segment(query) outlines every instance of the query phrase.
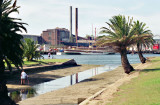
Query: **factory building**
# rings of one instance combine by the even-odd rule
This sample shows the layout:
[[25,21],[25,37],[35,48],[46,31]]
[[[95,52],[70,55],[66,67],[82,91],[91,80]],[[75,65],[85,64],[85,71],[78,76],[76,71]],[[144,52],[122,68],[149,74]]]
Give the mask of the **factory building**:
[[42,37],[39,35],[32,35],[26,34],[28,35],[24,34],[22,35],[23,37],[22,41],[24,41],[25,37],[26,38],[32,39],[35,43],[42,44]]
[[61,44],[63,42],[69,42],[69,30],[64,28],[57,28],[53,29],[48,29],[45,31],[43,31],[41,35],[43,40],[42,39],[42,43],[46,44],[53,45],[53,46]]

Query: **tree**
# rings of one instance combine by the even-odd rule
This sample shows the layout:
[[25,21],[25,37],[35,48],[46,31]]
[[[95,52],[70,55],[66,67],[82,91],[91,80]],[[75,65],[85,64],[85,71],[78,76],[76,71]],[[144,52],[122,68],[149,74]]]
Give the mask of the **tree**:
[[96,38],[97,40],[102,38],[106,36],[104,35],[100,36],[99,36]]
[[128,16],[128,20],[124,17],[126,16],[119,15],[117,16],[113,16],[110,20],[109,18],[109,22],[106,22],[109,27],[110,28],[103,27],[101,28],[101,32],[99,33],[103,34],[107,34],[107,36],[105,36],[99,39],[96,43],[98,46],[112,46],[114,50],[120,53],[121,57],[121,62],[124,69],[125,73],[129,74],[130,72],[134,70],[134,69],[130,64],[127,57],[127,49],[126,51],[127,46],[134,44],[137,42],[137,39],[141,39],[141,36],[135,35],[136,30],[133,26],[133,18],[129,18]]
[[18,12],[18,8],[20,8],[16,6],[16,2],[15,0],[14,5],[11,5],[12,0],[1,0],[0,3],[0,103],[3,105],[15,105],[15,104],[8,96],[8,91],[6,85],[6,80],[4,74],[5,67],[4,62],[4,60],[8,61],[7,65],[11,65],[12,62],[17,68],[22,67],[23,60],[22,59],[23,52],[21,40],[23,37],[19,34],[16,32],[22,32],[22,30],[26,31],[26,28],[24,27],[25,23],[20,22],[21,19],[10,17],[10,13],[11,14],[15,12]]
[[145,37],[142,39],[137,40],[137,44],[136,42],[138,53],[141,63],[145,63],[146,62],[146,58],[142,55],[142,50],[141,52],[142,46],[147,47],[145,46],[149,47],[152,43],[153,44],[154,41],[153,38],[151,31],[152,30],[148,30],[145,23],[141,22],[137,20],[138,21],[134,21],[134,23],[133,27],[137,28],[136,29],[136,35],[141,36],[147,36],[149,37]]
[[28,61],[32,61],[34,59],[32,58],[39,59],[41,56],[40,52],[36,51],[39,46],[40,45],[35,44],[34,41],[30,40],[32,39],[27,39],[26,37],[24,44],[23,42],[24,50],[24,55],[22,56],[26,57]]
[[94,36],[92,35],[86,35],[86,38],[89,40],[93,40],[94,38]]

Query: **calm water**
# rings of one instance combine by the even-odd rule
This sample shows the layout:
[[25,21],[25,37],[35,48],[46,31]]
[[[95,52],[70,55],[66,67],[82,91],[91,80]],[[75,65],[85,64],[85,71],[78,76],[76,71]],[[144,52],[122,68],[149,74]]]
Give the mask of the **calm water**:
[[[53,55],[53,58],[56,59],[75,59],[75,61],[79,64],[91,64],[102,65],[106,65],[102,67],[99,67],[87,70],[83,72],[79,72],[79,73],[68,76],[54,80],[47,82],[46,82],[39,84],[36,85],[31,88],[27,89],[23,89],[18,91],[15,91],[11,93],[9,93],[9,96],[16,102],[23,100],[28,98],[37,96],[41,94],[62,88],[72,85],[76,84],[77,83],[87,79],[98,74],[103,73],[107,71],[113,70],[114,69],[120,65],[121,65],[121,61],[119,53],[114,55]],[[140,63],[140,61],[137,54],[131,55],[132,54],[128,54],[128,58],[131,64],[138,63]],[[160,54],[144,54],[145,57],[160,56]],[[48,56],[46,55],[43,56],[46,58],[48,58]]]
[[[120,65],[121,63],[121,58],[119,54],[116,54],[112,55],[53,55],[53,58],[60,59],[75,59],[78,64],[89,64],[104,65]],[[130,63],[132,64],[136,63],[140,63],[140,62],[139,58],[137,54],[129,54],[127,55]],[[160,56],[160,54],[142,54],[146,57],[159,56]],[[48,59],[48,56],[46,55],[44,55],[44,58]]]

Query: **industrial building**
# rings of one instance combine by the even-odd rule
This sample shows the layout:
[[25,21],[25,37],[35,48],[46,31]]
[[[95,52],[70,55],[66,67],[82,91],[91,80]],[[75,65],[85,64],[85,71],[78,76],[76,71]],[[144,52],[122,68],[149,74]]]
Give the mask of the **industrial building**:
[[69,46],[81,46],[88,47],[94,43],[95,43],[95,40],[91,38],[91,39],[80,37],[78,35],[78,8],[75,8],[75,35],[72,34],[72,6],[70,6],[70,30],[69,30],[65,28],[58,28],[58,27],[54,29],[48,29],[44,31],[42,31],[41,36],[29,35],[23,35],[25,39],[26,38],[30,38],[36,42],[37,40],[39,44],[45,44],[53,46],[58,46],[64,44],[62,45]]
[[25,38],[27,38],[32,39],[35,43],[42,44],[42,37],[39,35],[31,35],[27,34],[26,36],[26,34],[22,34],[23,38],[22,40],[23,42]]
[[58,28],[58,27],[54,29],[47,29],[47,30],[42,32],[41,36],[43,40],[42,39],[42,43],[46,44],[53,45],[53,46],[61,44],[63,42],[69,42],[69,30],[64,28]]

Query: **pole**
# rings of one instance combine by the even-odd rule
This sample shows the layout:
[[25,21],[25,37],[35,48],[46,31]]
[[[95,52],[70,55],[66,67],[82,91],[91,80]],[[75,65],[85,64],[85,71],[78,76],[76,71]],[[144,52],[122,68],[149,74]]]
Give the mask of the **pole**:
[[70,6],[70,34],[69,38],[70,42],[73,42],[72,33],[72,6]]
[[95,42],[96,40],[96,27],[95,29]]
[[77,42],[78,38],[78,8],[75,8],[75,31],[76,39],[76,43],[79,43]]
[[92,25],[92,37],[93,35],[93,23]]

